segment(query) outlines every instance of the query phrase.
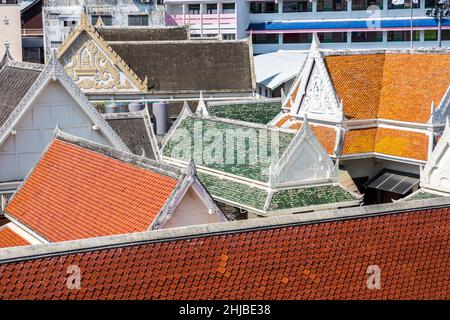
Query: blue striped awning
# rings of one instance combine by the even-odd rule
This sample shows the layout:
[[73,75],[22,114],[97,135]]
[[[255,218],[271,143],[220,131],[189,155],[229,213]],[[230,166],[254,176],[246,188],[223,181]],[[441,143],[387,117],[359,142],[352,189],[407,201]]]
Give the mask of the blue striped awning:
[[[385,19],[363,19],[329,20],[280,21],[257,23],[251,23],[246,31],[260,33],[282,32],[299,32],[332,31],[360,31],[364,30],[369,31],[411,29],[411,19],[402,18],[402,19],[387,18]],[[412,20],[413,29],[434,29],[438,27],[438,23],[436,19],[432,18],[416,18]],[[450,19],[443,19],[442,26],[446,29],[450,28]]]

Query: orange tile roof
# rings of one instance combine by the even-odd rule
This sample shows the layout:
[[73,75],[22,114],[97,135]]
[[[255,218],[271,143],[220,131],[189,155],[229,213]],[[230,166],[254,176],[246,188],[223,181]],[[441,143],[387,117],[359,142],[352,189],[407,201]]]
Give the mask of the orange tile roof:
[[[295,299],[450,299],[450,282],[449,235],[448,231],[450,208],[419,209],[334,221],[321,221],[238,230],[232,232],[201,235],[193,237],[127,244],[120,247],[91,248],[81,252],[65,252],[34,258],[0,262],[0,300],[23,299],[47,300],[54,299],[173,299],[178,300],[259,299],[264,300]],[[66,282],[68,265],[77,265],[82,271],[82,284],[80,290],[68,290]],[[367,270],[369,265],[378,265],[381,270],[381,289],[369,289],[366,284],[369,277]]]
[[144,231],[148,229],[178,183],[177,179],[98,153],[68,142],[55,139],[22,187],[11,200],[5,211],[13,217],[43,237],[52,242]]
[[286,113],[275,125],[277,127],[282,127],[285,123],[291,119],[291,118],[290,114]]
[[299,90],[301,85],[301,82],[299,82],[296,87],[292,94],[290,99],[287,100],[286,108],[290,108],[291,106],[291,99],[293,103],[296,100],[298,93]]
[[365,119],[376,118],[410,122],[426,123],[431,115],[431,103],[434,102],[435,106],[439,104],[449,86],[450,70],[450,54],[401,54],[387,53],[385,54],[363,54],[326,56],[325,61],[338,96],[343,100],[345,115],[350,119]]
[[23,246],[30,245],[30,243],[11,229],[6,225],[0,227],[0,248]]
[[428,147],[429,139],[427,135],[423,133],[387,128],[371,128],[367,129],[357,129],[346,132],[344,139],[342,155],[366,153],[375,152],[400,157],[426,161],[428,157]]
[[[328,154],[333,155],[335,147],[336,139],[336,131],[334,128],[318,125],[309,122],[310,127],[312,131],[316,137],[320,142]],[[297,121],[289,127],[291,129],[300,130],[302,126],[302,121]]]

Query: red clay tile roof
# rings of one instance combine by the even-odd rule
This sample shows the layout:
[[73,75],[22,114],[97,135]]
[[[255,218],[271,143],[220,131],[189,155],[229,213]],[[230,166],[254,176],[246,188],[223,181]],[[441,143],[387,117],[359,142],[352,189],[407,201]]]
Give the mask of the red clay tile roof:
[[22,237],[12,230],[6,225],[0,227],[0,248],[23,246],[30,245],[30,243]]
[[[450,299],[449,223],[450,208],[441,208],[327,222],[286,226],[276,226],[266,229],[236,231],[232,233],[201,236],[193,238],[139,244],[117,248],[93,249],[78,253],[68,253],[22,261],[0,262],[0,299],[221,299]],[[71,265],[77,265],[81,271],[81,290],[68,290],[66,286],[67,268]],[[381,289],[368,289],[366,284],[368,279],[367,268],[372,265],[379,266],[381,273]]]
[[398,54],[388,53],[386,54],[364,54],[325,56],[325,62],[338,95],[343,101],[345,115],[351,119],[365,119],[376,118],[412,122],[426,123],[431,115],[431,107],[432,101],[437,107],[449,87],[450,71],[450,54]]
[[143,231],[147,230],[178,183],[174,178],[124,162],[67,142],[56,139],[40,161],[21,189],[14,196],[4,211],[49,241],[53,242]]
[[409,131],[386,128],[370,128],[368,129],[359,129],[351,130],[345,133],[342,155],[345,155],[367,153],[375,152],[400,157],[426,161],[428,157],[428,149],[429,139],[427,135],[422,133]]

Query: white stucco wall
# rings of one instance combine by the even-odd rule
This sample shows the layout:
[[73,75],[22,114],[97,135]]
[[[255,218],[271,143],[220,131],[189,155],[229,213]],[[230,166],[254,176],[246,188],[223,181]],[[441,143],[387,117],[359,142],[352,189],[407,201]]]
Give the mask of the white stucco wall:
[[47,146],[54,136],[54,131],[57,124],[65,132],[71,134],[102,144],[111,145],[101,132],[92,130],[93,123],[84,111],[70,95],[60,83],[51,81],[47,86],[39,95],[32,105],[22,117],[15,129],[16,133],[9,136],[0,148],[0,182],[23,180],[39,158],[42,152]]
[[177,208],[172,215],[170,219],[166,220],[166,222],[161,228],[172,228],[193,225],[210,224],[208,223],[222,222],[222,221],[218,214],[209,214],[208,209],[195,191],[191,186],[181,201]]
[[5,50],[4,44],[7,40],[10,44],[10,52],[14,60],[18,61],[22,61],[22,51],[21,28],[21,19],[20,6],[11,4],[1,4],[0,0],[0,59],[4,56]]

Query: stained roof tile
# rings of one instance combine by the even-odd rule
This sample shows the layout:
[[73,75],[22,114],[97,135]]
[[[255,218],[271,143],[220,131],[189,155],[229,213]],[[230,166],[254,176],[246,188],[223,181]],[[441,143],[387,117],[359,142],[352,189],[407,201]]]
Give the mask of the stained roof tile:
[[380,54],[367,54],[333,55],[325,56],[325,62],[338,95],[343,101],[345,115],[350,119],[372,119],[376,118],[410,122],[426,123],[431,115],[431,104],[438,105],[449,87],[450,69],[450,54],[432,54],[382,53]]
[[400,157],[426,161],[428,157],[428,147],[429,139],[427,134],[410,131],[387,128],[371,128],[367,129],[357,129],[346,132],[344,140],[342,154],[344,155],[368,153],[375,152]]
[[175,188],[179,180],[171,176],[137,166],[132,161],[128,163],[68,142],[56,139],[19,190],[12,199],[4,211],[43,237],[52,242],[144,231],[148,229]]
[[[212,234],[183,239],[126,245],[119,248],[89,249],[83,252],[67,253],[9,262],[0,262],[1,283],[0,290],[0,299],[446,299],[450,299],[448,270],[449,266],[448,252],[449,248],[448,220],[450,208],[437,208],[376,216],[285,226],[273,226],[252,230],[240,230],[224,234]],[[67,268],[70,264],[78,266],[82,273],[82,287],[78,290],[66,290]],[[374,290],[367,287],[367,268],[372,265],[380,266],[381,274],[381,288]]]

